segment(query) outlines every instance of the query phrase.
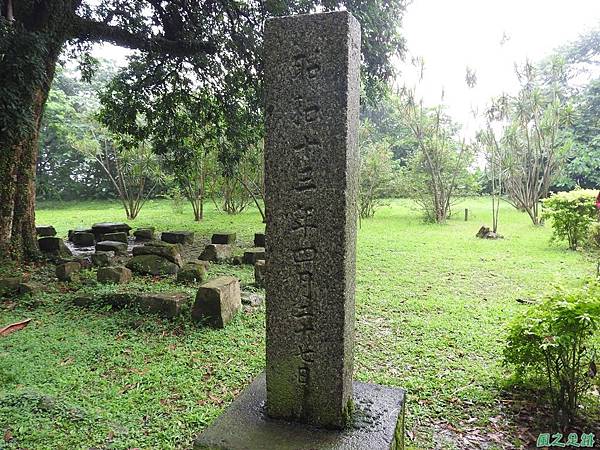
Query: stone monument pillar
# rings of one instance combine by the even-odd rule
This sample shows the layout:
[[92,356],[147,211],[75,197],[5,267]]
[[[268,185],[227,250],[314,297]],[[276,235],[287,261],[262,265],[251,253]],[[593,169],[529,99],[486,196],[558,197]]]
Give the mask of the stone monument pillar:
[[265,169],[267,259],[268,275],[266,279],[267,411],[271,417],[294,420],[330,428],[341,428],[346,424],[352,392],[354,324],[354,299],[359,108],[360,26],[349,12],[337,12],[284,18],[267,21],[265,29],[265,74],[266,108]]
[[265,140],[266,236],[266,373],[255,380],[219,419],[197,438],[194,449],[263,450],[300,450],[403,449],[404,390],[352,381],[353,369],[355,258],[358,167],[360,25],[348,11],[327,13],[275,18],[267,21],[265,28],[265,46],[266,136]]

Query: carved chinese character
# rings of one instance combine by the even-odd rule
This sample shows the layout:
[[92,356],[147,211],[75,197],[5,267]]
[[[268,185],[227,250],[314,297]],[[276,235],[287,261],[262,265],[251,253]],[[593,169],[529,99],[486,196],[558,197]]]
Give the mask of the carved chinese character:
[[293,255],[294,260],[296,263],[309,262],[314,260],[316,254],[316,250],[311,247],[304,247],[296,250]]
[[299,367],[298,370],[298,380],[299,384],[305,385],[308,384],[309,377],[310,371],[308,367]]
[[293,214],[294,220],[294,224],[292,228],[292,231],[301,233],[302,239],[306,239],[309,230],[316,230],[316,226],[314,226],[313,219],[313,208],[307,208],[299,207]]
[[321,148],[321,144],[319,140],[315,138],[311,138],[305,135],[303,141],[295,146],[294,149],[298,158],[299,162],[298,166],[300,167],[297,177],[295,188],[296,190],[301,192],[316,189],[316,184],[313,178],[313,169],[311,159],[312,154],[319,150]]
[[298,356],[300,356],[303,362],[306,363],[312,363],[315,361],[314,360],[313,356],[315,352],[307,345],[299,345],[299,352]]
[[292,113],[293,113],[293,121],[296,126],[304,126],[320,120],[322,116],[321,112],[321,108],[316,102],[304,99],[302,96],[297,96],[294,101]]
[[295,333],[300,334],[304,336],[308,335],[310,333],[315,331],[312,320],[312,313],[304,316],[300,317],[295,321],[297,325],[294,330]]
[[320,56],[320,51],[316,48],[313,53],[309,55],[304,53],[300,53],[294,56],[293,59],[292,74],[293,78],[298,79],[312,80],[316,78],[321,71],[321,65],[319,60]]
[[292,313],[293,317],[297,319],[311,320],[313,316],[311,309],[311,305],[309,304],[299,304],[295,306]]

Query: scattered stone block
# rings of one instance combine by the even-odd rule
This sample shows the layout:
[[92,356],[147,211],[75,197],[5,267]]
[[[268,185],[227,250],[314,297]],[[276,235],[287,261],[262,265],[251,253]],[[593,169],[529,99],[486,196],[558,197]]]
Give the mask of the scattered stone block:
[[89,247],[95,245],[95,235],[90,232],[78,231],[74,231],[70,236],[70,241],[74,244],[79,247]]
[[127,245],[128,240],[127,238],[128,234],[124,232],[116,232],[112,233],[107,233],[102,235],[100,240],[103,241],[109,241],[126,243]]
[[76,297],[75,297],[73,301],[74,306],[84,307],[88,307],[94,304],[96,300],[94,296],[92,295],[80,295]]
[[266,258],[265,249],[261,247],[255,247],[245,251],[243,257],[243,262],[246,264],[250,264],[254,265],[258,260],[265,260]]
[[101,295],[96,295],[86,294],[77,296],[74,300],[74,305],[82,307],[99,306],[110,306],[114,309],[121,309],[127,307],[135,307],[142,312],[157,314],[166,318],[174,318],[180,314],[183,306],[190,301],[189,295],[185,293],[141,293],[113,292]]
[[56,236],[57,233],[55,228],[53,226],[49,225],[39,225],[41,226],[36,226],[36,232],[38,237],[51,237]]
[[98,270],[97,275],[97,281],[101,283],[106,283],[121,284],[128,283],[132,278],[132,272],[128,268],[122,267],[103,267]]
[[492,231],[489,227],[483,226],[479,229],[479,230],[476,235],[476,237],[483,239],[500,239],[504,237]]
[[177,276],[177,281],[182,282],[201,282],[204,280],[206,273],[206,266],[199,262],[188,262],[178,271]]
[[91,257],[92,265],[98,267],[105,267],[110,266],[115,255],[115,251],[96,251]]
[[67,262],[63,264],[57,265],[55,270],[56,276],[60,281],[67,281],[65,282],[73,281],[77,278],[77,274],[81,269],[81,263],[72,261],[71,262]]
[[241,298],[239,281],[235,277],[223,276],[206,283],[199,288],[192,311],[192,318],[196,321],[206,321],[211,327],[218,328],[223,328],[238,313],[241,308]]
[[49,255],[61,257],[67,257],[72,256],[72,252],[66,245],[62,239],[55,237],[43,237],[38,240],[38,244],[41,252]]
[[77,228],[79,229],[72,230],[68,230],[68,240],[71,241],[72,241],[72,235],[76,233],[90,233],[94,234],[92,229],[87,229]]
[[265,234],[263,233],[255,233],[254,238],[254,243],[255,247],[265,247]]
[[234,244],[236,240],[236,233],[224,232],[222,233],[216,233],[212,235],[211,239],[211,243],[214,244]]
[[165,318],[173,318],[177,316],[181,313],[182,306],[189,301],[189,296],[184,293],[177,293],[165,294],[162,293],[158,294],[140,294],[135,296],[134,303],[140,310],[160,315]]
[[266,267],[265,260],[257,260],[254,266],[255,285],[262,288],[264,287],[264,283],[266,271]]
[[112,251],[117,255],[127,255],[127,244],[122,242],[112,241],[101,241],[96,244],[95,248],[96,252],[108,251]]
[[16,276],[14,277],[10,277],[0,278],[0,297],[5,296],[13,295],[17,293],[20,285],[23,281],[23,276]]
[[134,257],[125,265],[134,272],[143,275],[169,275],[176,274],[179,269],[178,265],[166,259],[156,255],[139,255]]
[[92,231],[96,236],[96,241],[101,240],[99,236],[110,233],[124,232],[128,235],[131,228],[128,224],[116,222],[117,223],[109,222],[102,223],[97,223],[92,226]]
[[18,289],[18,293],[21,295],[29,295],[33,296],[38,294],[39,293],[43,290],[42,286],[36,283],[30,282],[24,282],[19,284]]
[[194,232],[186,231],[173,231],[169,232],[163,232],[161,235],[161,239],[162,241],[174,244],[192,244],[194,240]]
[[203,251],[199,257],[200,260],[215,262],[222,262],[228,259],[231,255],[233,250],[231,246],[226,244],[208,244]]
[[143,255],[155,255],[166,259],[176,264],[180,267],[183,266],[183,261],[180,252],[179,244],[172,244],[160,241],[151,241],[142,246],[137,246],[133,248],[132,252],[134,256]]
[[108,305],[115,309],[121,309],[135,303],[134,302],[136,294],[127,292],[111,292],[99,296],[93,299],[93,303],[103,306]]
[[156,237],[154,236],[155,232],[155,228],[153,227],[148,227],[146,228],[142,228],[136,229],[133,233],[137,241],[145,241],[152,240]]

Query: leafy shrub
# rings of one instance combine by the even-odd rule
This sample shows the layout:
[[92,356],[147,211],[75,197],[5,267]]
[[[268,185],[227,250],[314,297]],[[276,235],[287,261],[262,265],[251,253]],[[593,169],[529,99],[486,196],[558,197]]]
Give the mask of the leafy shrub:
[[573,191],[557,193],[542,201],[544,210],[543,215],[544,219],[552,219],[553,235],[553,240],[567,240],[570,249],[576,249],[579,243],[583,241],[587,234],[588,228],[597,216],[597,212],[595,204],[596,195],[596,191],[579,189]]
[[380,142],[367,145],[361,147],[361,154],[359,174],[359,181],[358,200],[359,214],[362,219],[373,217],[377,208],[383,204],[382,200],[386,193],[393,190],[393,186],[395,173],[395,164],[389,144],[385,142]]
[[588,242],[589,246],[594,249],[596,250],[600,250],[600,223],[594,223],[589,227]]
[[550,394],[555,412],[562,420],[564,425],[570,423],[574,418],[581,396],[587,392],[596,373],[595,354],[593,347],[593,337],[600,327],[600,284],[596,281],[591,281],[588,285],[578,290],[567,292],[560,290],[546,300],[533,306],[526,312],[514,320],[510,327],[507,345],[504,351],[505,362],[515,366],[517,377],[522,380],[527,377],[543,384]]

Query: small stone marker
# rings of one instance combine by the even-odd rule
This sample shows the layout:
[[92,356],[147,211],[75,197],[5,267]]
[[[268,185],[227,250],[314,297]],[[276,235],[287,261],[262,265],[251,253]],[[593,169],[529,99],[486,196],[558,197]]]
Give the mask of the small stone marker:
[[205,248],[201,254],[198,259],[200,260],[214,262],[221,262],[226,260],[232,256],[233,250],[230,245],[222,244],[208,244]]
[[18,287],[18,293],[21,295],[29,295],[34,296],[43,291],[43,286],[37,283],[29,282],[23,282],[25,283],[20,283]]
[[257,247],[265,247],[265,234],[263,233],[255,233],[254,238],[254,246]]
[[357,215],[359,98],[360,26],[348,11],[328,13],[274,18],[266,21],[264,42],[266,110],[265,163],[266,257],[266,376],[260,375],[220,418],[199,436],[194,449],[317,449],[322,450],[403,449],[404,390],[353,381],[355,257]]
[[128,283],[132,278],[132,272],[128,268],[122,267],[103,267],[98,270],[97,275],[97,281],[101,283],[108,283],[121,284]]
[[146,255],[155,255],[166,259],[176,264],[180,267],[183,266],[183,260],[180,253],[180,247],[176,244],[171,244],[160,241],[151,241],[142,246],[133,247],[132,252],[133,256]]
[[36,232],[38,237],[51,237],[56,236],[57,233],[55,228],[53,226],[49,225],[39,225],[41,226],[36,226]]
[[135,256],[126,264],[127,268],[131,269],[133,272],[144,275],[170,275],[175,274],[179,271],[179,266],[165,258],[156,255],[149,254],[145,255],[141,255]]
[[64,257],[72,256],[72,252],[66,245],[62,239],[55,237],[43,237],[38,239],[38,243],[39,247],[42,252],[53,256]]
[[97,251],[91,255],[91,261],[93,266],[99,267],[103,267],[110,266],[115,255],[114,251]]
[[90,227],[90,229],[77,228],[79,229],[72,230],[68,230],[68,240],[71,241],[72,241],[72,235],[75,233],[83,232],[84,233],[92,233],[93,235],[93,231]]
[[223,276],[204,284],[199,288],[192,311],[192,318],[197,321],[204,320],[212,327],[217,328],[224,328],[227,323],[238,313],[241,308],[241,295],[239,282],[235,277]]
[[258,287],[264,287],[265,278],[266,270],[265,272],[266,266],[265,261],[263,260],[259,260],[255,262],[254,269],[255,285]]
[[134,299],[133,304],[137,306],[140,310],[151,313],[157,314],[165,318],[171,319],[177,316],[181,313],[181,309],[184,304],[188,303],[189,299],[188,294],[182,293],[159,293],[155,294],[138,294]]
[[55,269],[56,277],[61,281],[73,281],[77,277],[77,273],[81,270],[81,264],[78,262],[67,262],[56,266],[56,271]]
[[124,232],[128,235],[131,228],[128,224],[124,223],[116,222],[117,223],[109,222],[99,223],[93,224],[91,229],[92,233],[96,235],[96,240],[100,240],[100,236],[107,233]]
[[128,242],[128,234],[124,232],[115,232],[111,233],[107,233],[102,235],[100,240],[103,241],[110,241],[126,243]]
[[216,233],[212,235],[211,239],[211,243],[214,244],[234,244],[236,240],[236,233],[233,233],[228,232],[224,233]]
[[141,228],[134,231],[134,235],[137,241],[141,241],[152,240],[154,239],[155,228],[153,227],[150,227],[146,228]]
[[260,248],[252,248],[245,251],[243,257],[243,264],[255,264],[259,260],[265,260],[266,257],[265,252],[265,248]]
[[115,241],[101,241],[96,244],[95,249],[97,252],[104,251],[113,251],[117,255],[126,255],[127,253],[128,246],[126,243]]
[[79,247],[89,247],[95,245],[95,237],[94,233],[86,232],[75,231],[71,233],[69,240],[75,245]]
[[194,232],[186,231],[174,231],[170,232],[163,232],[161,235],[161,239],[162,241],[174,244],[192,244],[194,240]]
[[182,282],[201,282],[204,280],[206,273],[206,265],[199,261],[197,262],[188,262],[184,264],[182,268],[178,271],[177,276],[177,281]]
[[0,278],[0,297],[8,296],[17,292],[20,284],[24,281],[23,276],[17,276],[15,277],[10,277]]

